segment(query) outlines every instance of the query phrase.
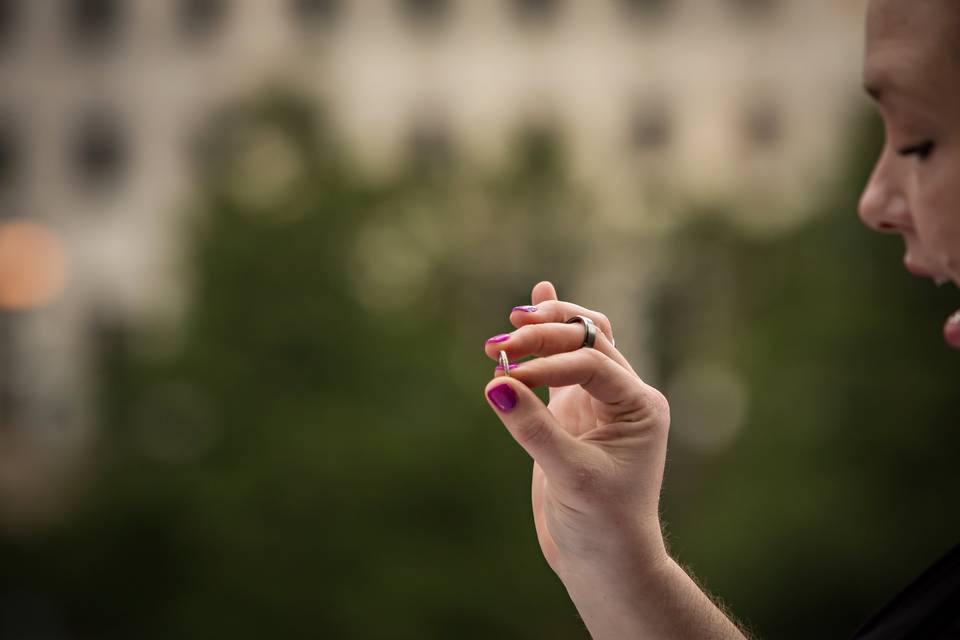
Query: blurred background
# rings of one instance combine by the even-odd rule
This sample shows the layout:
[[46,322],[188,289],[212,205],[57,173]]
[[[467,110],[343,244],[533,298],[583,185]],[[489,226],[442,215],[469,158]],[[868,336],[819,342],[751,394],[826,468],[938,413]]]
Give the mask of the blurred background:
[[481,391],[494,370],[481,348],[540,279],[552,279],[563,297],[609,314],[623,352],[672,401],[673,421],[663,507],[672,553],[743,621],[764,638],[841,638],[956,540],[960,521],[949,492],[959,484],[957,362],[939,331],[958,296],[905,273],[899,240],[871,234],[855,217],[857,197],[880,145],[882,132],[860,93],[863,0],[0,0],[0,638],[586,638],[575,610],[538,551],[529,506],[529,461],[485,404]]

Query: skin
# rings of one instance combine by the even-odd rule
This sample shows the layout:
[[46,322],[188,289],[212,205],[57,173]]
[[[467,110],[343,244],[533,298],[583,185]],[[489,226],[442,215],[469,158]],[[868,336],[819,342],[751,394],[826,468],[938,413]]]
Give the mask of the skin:
[[[512,436],[533,457],[532,502],[538,540],[548,564],[562,580],[594,639],[651,638],[672,639],[745,637],[667,553],[662,539],[658,508],[670,420],[669,405],[661,393],[643,382],[613,345],[613,327],[603,314],[559,300],[552,284],[542,281],[532,289],[533,311],[514,310],[508,319],[517,329],[507,338],[488,343],[484,351],[494,362],[502,348],[511,361],[534,355],[536,359],[495,378],[485,387],[490,404]],[[861,220],[878,232],[900,234],[906,243],[905,264],[913,274],[960,283],[960,4],[955,0],[872,0],[868,13],[864,83],[877,104],[885,125],[886,143],[860,201]],[[584,327],[563,322],[574,315],[590,316],[601,330],[594,349],[582,348]],[[944,324],[947,341],[960,349],[960,313]],[[546,407],[530,389],[540,386],[551,388]],[[504,385],[517,401],[503,405]]]
[[[603,314],[558,300],[553,285],[543,281],[533,288],[531,299],[536,311],[512,311],[510,321],[517,329],[507,338],[486,343],[485,352],[495,362],[501,349],[513,361],[530,355],[537,358],[511,370],[511,377],[499,375],[487,385],[488,400],[513,437],[534,459],[532,485],[534,521],[543,555],[564,584],[594,639],[647,638],[696,638],[741,639],[745,637],[667,554],[661,533],[658,511],[670,417],[668,403],[660,392],[643,382],[612,344],[612,326]],[[587,315],[601,329],[594,348],[581,348],[585,328],[562,321],[575,315]],[[505,384],[516,396],[515,406],[504,408],[495,401]],[[530,389],[541,386],[550,387],[550,403],[546,407]]]
[[[868,9],[864,87],[875,100],[885,128],[885,145],[861,199],[859,213],[864,223],[878,232],[900,234],[905,242],[905,266],[915,275],[950,281],[960,286],[960,45],[960,9],[953,0],[873,0]],[[960,346],[960,315],[955,314],[944,329],[949,343],[956,348]]]

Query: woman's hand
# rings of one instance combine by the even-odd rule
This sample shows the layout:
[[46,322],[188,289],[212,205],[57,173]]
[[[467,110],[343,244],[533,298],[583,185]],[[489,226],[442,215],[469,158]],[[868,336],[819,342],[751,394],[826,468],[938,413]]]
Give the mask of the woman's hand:
[[[622,568],[627,562],[639,572],[654,571],[667,560],[659,525],[658,504],[663,474],[669,418],[668,403],[661,393],[643,382],[613,345],[612,327],[604,315],[558,299],[551,283],[541,282],[532,291],[532,307],[515,307],[509,319],[518,330],[491,339],[484,348],[488,356],[497,361],[500,349],[506,352],[511,362],[527,356],[537,357],[510,369],[510,377],[499,375],[486,386],[487,398],[513,437],[533,457],[532,503],[538,539],[547,562],[561,578],[587,569]],[[584,348],[584,325],[564,323],[577,315],[587,316],[597,324],[598,334],[594,348]],[[545,406],[530,388],[550,386],[549,406]]]
[[[544,556],[563,582],[594,639],[657,638],[661,640],[701,638],[744,640],[744,635],[666,553],[661,534],[658,511],[669,423],[669,407],[663,395],[643,382],[613,345],[612,327],[604,315],[558,300],[552,284],[543,281],[533,288],[532,307],[516,307],[509,317],[517,331],[491,338],[484,350],[494,360],[503,349],[511,361],[526,356],[538,356],[488,383],[486,396],[513,437],[534,458],[532,495],[535,526]],[[591,318],[600,330],[593,348],[583,348],[584,325],[564,322],[577,314]],[[550,405],[545,406],[530,388],[550,386]]]
[[[658,511],[669,423],[669,407],[663,395],[643,382],[613,345],[612,327],[604,315],[558,300],[552,284],[543,281],[533,288],[532,307],[517,307],[509,317],[517,331],[492,338],[484,349],[494,361],[503,349],[511,361],[527,356],[537,356],[489,382],[485,395],[513,437],[534,458],[532,496],[535,526],[545,558],[563,582],[594,639],[652,638],[667,639],[713,638],[743,640],[744,636],[666,553],[661,534]],[[565,323],[576,314],[590,317],[600,330],[593,348],[583,348],[584,325]],[[530,388],[550,386],[550,403],[546,407]]]

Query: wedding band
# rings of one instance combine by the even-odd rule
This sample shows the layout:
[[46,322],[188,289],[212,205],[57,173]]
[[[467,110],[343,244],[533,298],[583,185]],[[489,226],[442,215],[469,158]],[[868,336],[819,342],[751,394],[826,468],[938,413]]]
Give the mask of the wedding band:
[[590,347],[594,347],[597,334],[597,329],[595,323],[588,317],[581,315],[577,315],[567,320],[566,323],[582,323],[585,329],[585,333],[583,342],[581,346]]
[[499,354],[499,362],[502,369],[505,375],[510,376],[509,370],[510,366],[509,360],[505,351],[500,349]]

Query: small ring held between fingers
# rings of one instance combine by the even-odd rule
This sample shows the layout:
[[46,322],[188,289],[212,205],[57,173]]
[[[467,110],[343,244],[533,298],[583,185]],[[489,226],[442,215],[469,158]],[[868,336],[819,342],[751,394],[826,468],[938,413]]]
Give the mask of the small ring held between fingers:
[[593,320],[586,316],[582,315],[576,315],[565,322],[569,324],[574,323],[580,323],[584,325],[585,330],[584,339],[581,346],[593,348],[596,342],[597,332],[596,326]]

